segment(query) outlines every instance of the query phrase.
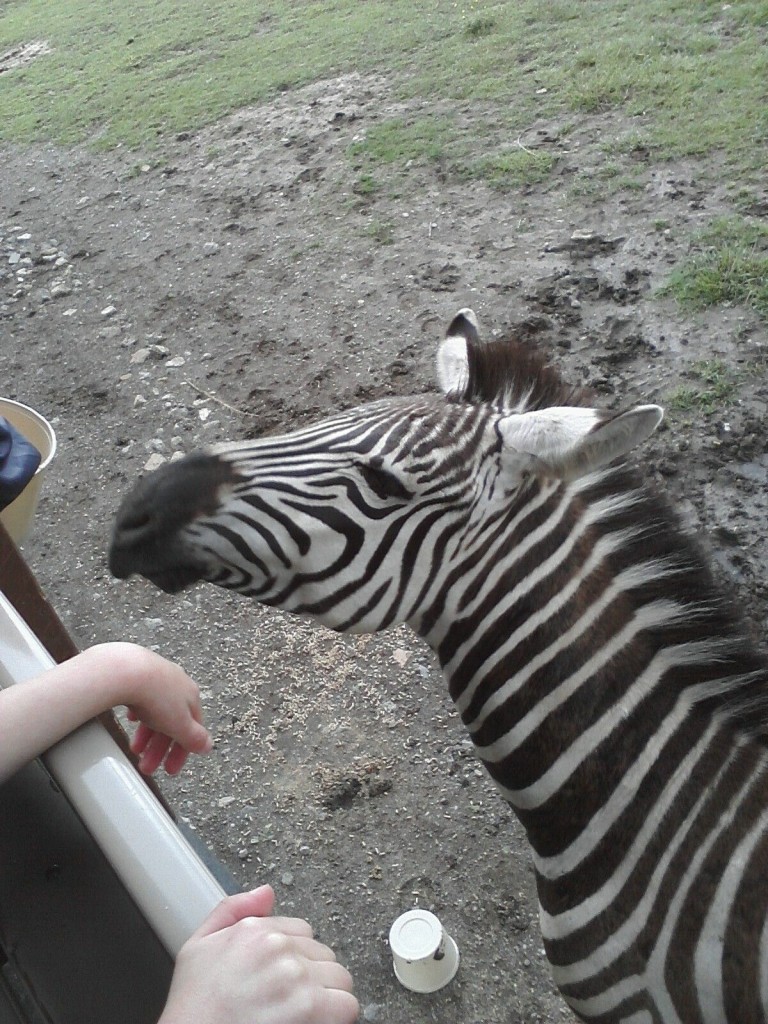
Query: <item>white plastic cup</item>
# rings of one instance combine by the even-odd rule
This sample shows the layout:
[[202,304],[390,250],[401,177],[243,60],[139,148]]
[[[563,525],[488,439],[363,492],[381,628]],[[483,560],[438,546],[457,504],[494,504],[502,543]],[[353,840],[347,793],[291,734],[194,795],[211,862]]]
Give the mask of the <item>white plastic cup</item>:
[[0,397],[0,415],[13,425],[41,453],[41,461],[36,472],[19,495],[0,512],[0,520],[11,538],[17,545],[22,543],[28,535],[37,506],[44,473],[54,457],[56,450],[56,438],[54,430],[47,420],[34,410],[20,403]]
[[459,952],[455,941],[446,933],[437,917],[429,911],[416,908],[399,916],[390,928],[389,942],[393,957],[394,971],[398,980],[405,988],[418,993],[432,993],[447,985],[456,975],[459,965]]

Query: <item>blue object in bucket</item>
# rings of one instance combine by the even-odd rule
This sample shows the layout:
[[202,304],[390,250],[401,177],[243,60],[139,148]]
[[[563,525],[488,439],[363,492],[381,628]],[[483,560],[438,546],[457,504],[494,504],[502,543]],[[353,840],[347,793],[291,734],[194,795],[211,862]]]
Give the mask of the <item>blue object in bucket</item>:
[[17,430],[5,418],[0,416],[0,509],[5,508],[18,496],[35,473],[41,461],[41,453]]

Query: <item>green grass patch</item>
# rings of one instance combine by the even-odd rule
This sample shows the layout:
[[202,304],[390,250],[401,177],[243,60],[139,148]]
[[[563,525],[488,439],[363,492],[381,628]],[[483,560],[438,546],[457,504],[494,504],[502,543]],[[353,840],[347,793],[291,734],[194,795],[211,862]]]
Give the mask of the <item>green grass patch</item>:
[[704,414],[710,414],[721,410],[735,399],[741,378],[740,374],[733,370],[720,360],[713,359],[699,361],[693,364],[687,374],[693,379],[691,385],[682,385],[665,395],[665,405],[670,410],[680,412],[697,411]]
[[728,218],[716,221],[709,229],[694,240],[692,257],[672,274],[662,293],[674,296],[684,307],[696,310],[719,304],[741,304],[753,310],[764,319],[768,320],[768,226],[761,222],[745,218]]
[[366,236],[372,239],[376,244],[381,246],[393,244],[395,239],[395,224],[390,220],[374,220],[366,227],[365,232]]
[[381,191],[381,185],[371,172],[365,172],[360,174],[354,186],[354,193],[364,199],[370,199]]
[[768,17],[765,0],[741,0],[728,6],[719,0],[573,0],[482,2],[388,0],[387,4],[342,0],[219,0],[134,0],[129,5],[89,0],[16,0],[0,5],[0,53],[28,40],[46,39],[54,51],[24,67],[3,73],[0,94],[0,139],[11,141],[93,142],[102,146],[146,147],[158,138],[210,124],[238,108],[259,103],[281,91],[348,72],[387,74],[394,97],[417,99],[462,114],[387,122],[365,140],[365,158],[371,165],[440,158],[475,170],[502,186],[546,174],[553,161],[538,151],[531,157],[513,152],[514,141],[539,120],[620,110],[630,142],[634,133],[657,159],[720,153],[729,166],[757,178],[764,166],[768,127]]
[[408,161],[424,162],[440,158],[457,134],[452,118],[448,116],[425,115],[421,117],[399,116],[379,123],[368,130],[365,139],[353,144],[350,148],[350,155],[363,165],[380,163],[405,165]]
[[528,149],[517,147],[496,152],[468,165],[465,169],[465,173],[473,177],[480,177],[486,179],[492,187],[503,190],[517,187],[527,184],[536,184],[546,179],[554,164],[554,157],[545,151]]
[[224,0],[213,6],[205,0],[135,0],[130,4],[105,4],[92,0],[20,0],[0,13],[0,54],[28,39],[47,39],[53,51],[24,67],[4,73],[0,93],[0,138],[15,141],[49,140],[66,143],[93,141],[102,146],[146,146],[158,137],[211,124],[236,109],[262,101],[280,91],[355,70],[378,71],[399,63],[401,71],[417,49],[426,46],[440,3],[429,2],[416,6],[400,0],[386,4],[361,4],[347,0],[312,2],[305,0],[272,0],[256,6],[251,0]]
[[618,190],[618,182],[623,174],[623,164],[611,159],[595,167],[590,167],[578,172],[571,185],[572,195],[593,198],[610,194]]
[[471,39],[477,39],[491,34],[496,27],[496,20],[494,17],[482,16],[474,16],[467,24],[464,29],[464,35]]

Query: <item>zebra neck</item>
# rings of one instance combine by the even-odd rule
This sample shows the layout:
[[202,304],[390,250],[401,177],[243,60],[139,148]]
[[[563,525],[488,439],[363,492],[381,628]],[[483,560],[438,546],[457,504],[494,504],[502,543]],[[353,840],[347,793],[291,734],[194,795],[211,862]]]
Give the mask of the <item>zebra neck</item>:
[[706,730],[715,728],[718,750],[729,751],[742,735],[723,711],[748,706],[750,692],[765,691],[768,677],[763,663],[703,601],[700,612],[679,583],[681,560],[662,552],[659,556],[634,527],[585,529],[591,519],[562,500],[562,491],[541,504],[539,535],[546,538],[521,556],[520,545],[486,564],[460,602],[435,619],[427,638],[438,654],[454,700],[480,756],[500,790],[516,810],[538,855],[545,858],[569,846],[610,801],[619,815],[639,790],[662,792]]

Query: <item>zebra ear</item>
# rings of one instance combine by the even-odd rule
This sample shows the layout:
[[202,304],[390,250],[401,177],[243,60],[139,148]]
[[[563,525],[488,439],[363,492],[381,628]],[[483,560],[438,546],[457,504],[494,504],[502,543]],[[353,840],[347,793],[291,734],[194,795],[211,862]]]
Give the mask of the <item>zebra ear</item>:
[[506,416],[499,423],[499,429],[505,448],[511,452],[532,457],[535,463],[545,473],[567,479],[574,479],[601,467],[626,454],[650,435],[663,419],[663,410],[655,405],[643,405],[613,416],[594,409],[570,407],[557,407]]
[[437,377],[440,388],[446,394],[460,394],[465,391],[469,378],[467,347],[469,342],[479,343],[478,322],[473,310],[465,307],[457,313],[449,326],[444,340],[439,347],[437,355]]

